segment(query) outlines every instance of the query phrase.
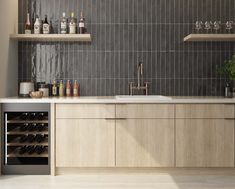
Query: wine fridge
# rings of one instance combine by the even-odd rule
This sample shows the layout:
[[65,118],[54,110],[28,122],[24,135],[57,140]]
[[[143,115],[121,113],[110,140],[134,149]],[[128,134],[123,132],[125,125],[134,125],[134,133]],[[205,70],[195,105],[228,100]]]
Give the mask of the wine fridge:
[[3,174],[50,174],[50,141],[50,104],[4,104],[2,107],[3,126],[2,129],[3,136],[2,137],[2,143],[4,151],[2,162],[2,170]]

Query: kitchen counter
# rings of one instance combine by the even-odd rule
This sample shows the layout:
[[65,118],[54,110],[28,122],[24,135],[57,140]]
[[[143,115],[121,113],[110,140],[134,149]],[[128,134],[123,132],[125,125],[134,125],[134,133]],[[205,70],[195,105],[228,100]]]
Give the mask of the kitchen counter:
[[100,97],[96,96],[93,96],[89,97],[54,97],[37,99],[25,98],[14,97],[4,98],[0,98],[0,103],[55,103],[60,104],[67,103],[71,104],[72,103],[79,103],[84,104],[82,103],[101,104],[107,104],[138,103],[156,103],[163,104],[170,103],[168,104],[175,103],[221,103],[225,104],[227,103],[229,104],[234,103],[235,105],[235,98],[214,97],[183,97],[185,96],[177,97],[172,97],[172,99],[160,99],[162,100],[156,99],[137,99],[139,100],[133,99],[118,99],[114,96],[102,96]]

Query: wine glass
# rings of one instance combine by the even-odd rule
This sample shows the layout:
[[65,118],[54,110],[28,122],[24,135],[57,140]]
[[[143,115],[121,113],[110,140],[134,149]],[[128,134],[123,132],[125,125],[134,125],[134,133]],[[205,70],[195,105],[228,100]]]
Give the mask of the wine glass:
[[205,23],[205,27],[206,33],[210,33],[212,31],[212,27],[213,23],[210,21],[206,21]]
[[196,21],[195,26],[196,33],[200,33],[202,31],[203,27],[203,22],[201,21]]
[[232,33],[233,27],[234,22],[232,21],[227,21],[225,24],[226,28],[225,26],[226,32],[227,33]]
[[215,33],[219,33],[221,28],[221,21],[215,21],[213,25],[213,29],[215,30]]

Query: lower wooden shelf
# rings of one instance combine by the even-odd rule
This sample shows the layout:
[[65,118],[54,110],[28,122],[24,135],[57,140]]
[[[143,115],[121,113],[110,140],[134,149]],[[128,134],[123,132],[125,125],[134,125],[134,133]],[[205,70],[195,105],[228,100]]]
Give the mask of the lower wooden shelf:
[[187,42],[202,42],[206,41],[221,42],[221,41],[224,42],[230,42],[235,41],[235,34],[190,34],[184,38],[184,41]]

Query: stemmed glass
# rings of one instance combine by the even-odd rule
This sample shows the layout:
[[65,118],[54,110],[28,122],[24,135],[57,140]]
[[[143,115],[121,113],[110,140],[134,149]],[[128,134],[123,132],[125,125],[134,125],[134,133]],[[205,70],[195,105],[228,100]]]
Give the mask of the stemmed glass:
[[201,33],[201,32],[203,28],[203,22],[201,21],[196,21],[195,26],[196,33]]
[[206,33],[210,33],[212,31],[212,27],[213,23],[210,21],[206,21],[205,23],[205,27]]
[[213,25],[213,29],[215,30],[215,33],[219,33],[221,28],[221,21],[215,21]]
[[227,33],[232,33],[233,27],[234,22],[232,21],[227,21],[225,25],[226,27],[225,26],[226,32]]

